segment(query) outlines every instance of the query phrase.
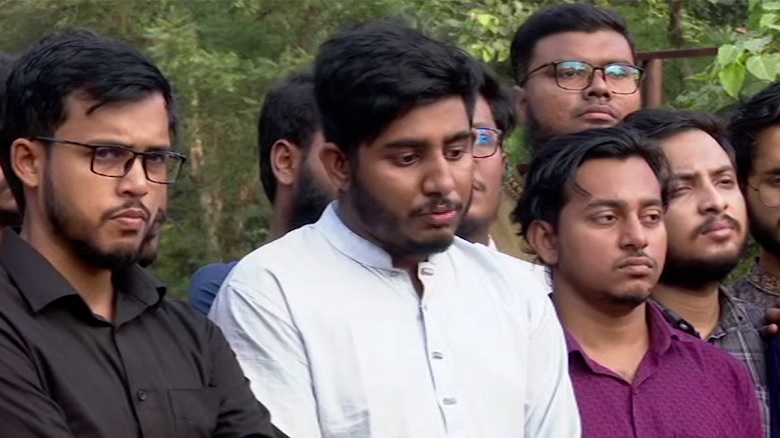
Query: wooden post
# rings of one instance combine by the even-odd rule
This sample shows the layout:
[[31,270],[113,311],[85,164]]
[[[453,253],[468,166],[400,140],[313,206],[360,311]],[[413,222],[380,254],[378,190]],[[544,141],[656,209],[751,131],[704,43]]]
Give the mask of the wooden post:
[[642,108],[656,108],[662,106],[665,100],[663,70],[663,59],[658,58],[650,59],[643,62],[646,75],[641,85],[642,99]]

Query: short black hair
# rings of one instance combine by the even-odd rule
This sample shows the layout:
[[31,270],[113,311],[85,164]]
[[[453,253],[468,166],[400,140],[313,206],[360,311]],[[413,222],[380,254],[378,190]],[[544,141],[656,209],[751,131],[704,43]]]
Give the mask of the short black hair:
[[780,125],[780,83],[774,83],[755,95],[735,105],[730,111],[727,123],[727,132],[735,151],[737,172],[737,177],[743,189],[754,168],[754,163],[758,150],[757,137],[764,130],[771,127]]
[[6,83],[6,106],[0,131],[0,164],[21,212],[24,211],[24,194],[21,180],[15,175],[10,162],[11,145],[18,138],[33,138],[37,136],[51,136],[68,118],[64,100],[75,92],[97,102],[90,111],[110,103],[139,101],[155,93],[160,93],[165,100],[169,117],[169,128],[172,140],[176,140],[177,126],[176,107],[171,85],[152,60],[127,44],[99,36],[87,30],[68,30],[42,39],[23,54],[14,65]]
[[6,86],[6,82],[13,66],[14,62],[18,59],[17,55],[6,53],[0,53],[0,101],[4,100]]
[[307,150],[311,146],[315,133],[321,129],[320,118],[314,95],[314,80],[312,71],[305,71],[292,77],[276,83],[267,93],[258,120],[258,142],[260,162],[260,176],[264,192],[272,205],[275,201],[277,181],[272,169],[271,158],[271,151],[274,144],[279,140],[286,140],[300,148]]
[[724,122],[718,117],[708,113],[693,111],[658,109],[645,109],[634,112],[624,119],[623,126],[637,131],[643,137],[656,141],[660,141],[676,135],[686,131],[695,130],[703,131],[715,139],[726,153],[733,164],[735,164],[735,152],[727,137]]
[[6,97],[6,82],[15,62],[18,58],[17,55],[6,53],[0,53],[0,123],[2,123],[2,115],[4,110]]
[[339,33],[322,44],[315,62],[314,75],[316,101],[321,113],[325,138],[336,145],[348,156],[352,156],[360,144],[374,140],[390,124],[416,107],[454,96],[463,97],[470,119],[473,114],[477,77],[476,62],[460,49],[433,39],[397,21],[375,21],[357,25]]
[[540,40],[552,35],[568,32],[580,32],[591,33],[603,30],[612,30],[625,37],[631,48],[632,54],[636,53],[634,42],[628,31],[626,21],[618,12],[590,4],[577,3],[556,5],[544,8],[531,15],[517,30],[512,41],[510,51],[511,69],[514,80],[520,83],[528,72],[535,47]]
[[502,85],[495,73],[488,66],[483,63],[477,63],[479,68],[479,76],[478,89],[479,95],[486,100],[491,110],[497,128],[503,131],[504,138],[507,138],[514,130],[516,126],[516,112],[509,93],[506,87]]
[[557,228],[561,211],[569,200],[569,191],[580,192],[584,190],[577,185],[576,176],[579,168],[587,161],[598,159],[609,159],[624,160],[635,157],[644,159],[658,178],[662,191],[661,196],[664,207],[668,206],[669,166],[663,151],[652,142],[641,137],[635,131],[621,127],[594,129],[553,138],[541,147],[535,155],[528,169],[524,190],[518,203],[512,214],[512,220],[521,226],[520,235],[527,239],[530,225],[537,220],[547,222]]

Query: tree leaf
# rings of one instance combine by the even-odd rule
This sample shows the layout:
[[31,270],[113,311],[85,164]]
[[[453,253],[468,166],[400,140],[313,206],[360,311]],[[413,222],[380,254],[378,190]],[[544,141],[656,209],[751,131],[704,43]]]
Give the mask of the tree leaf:
[[758,53],[765,48],[768,44],[772,42],[772,37],[770,36],[760,38],[752,38],[745,40],[739,44],[740,46],[752,53]]
[[726,66],[735,62],[743,51],[731,44],[726,44],[718,48],[717,60],[719,65]]
[[773,81],[777,75],[777,59],[772,59],[771,55],[756,55],[749,58],[746,63],[747,70],[754,76],[759,79],[769,81]]
[[735,98],[739,96],[740,91],[744,82],[746,71],[745,67],[742,63],[735,62],[722,69],[719,73],[719,79],[721,84],[724,89],[730,96]]

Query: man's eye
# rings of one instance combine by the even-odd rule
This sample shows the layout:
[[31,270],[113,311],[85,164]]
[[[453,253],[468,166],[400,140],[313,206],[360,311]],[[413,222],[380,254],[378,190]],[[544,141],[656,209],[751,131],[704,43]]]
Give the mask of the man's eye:
[[127,156],[126,151],[121,148],[113,147],[100,147],[95,149],[94,154],[97,159],[106,160],[112,160],[121,158]]

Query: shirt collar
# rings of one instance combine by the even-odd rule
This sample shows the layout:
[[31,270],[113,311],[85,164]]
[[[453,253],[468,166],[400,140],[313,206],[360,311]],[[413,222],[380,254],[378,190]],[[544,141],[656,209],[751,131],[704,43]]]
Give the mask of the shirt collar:
[[[718,324],[709,339],[717,339],[723,336],[729,331],[733,329],[744,325],[753,326],[758,323],[756,315],[749,315],[745,306],[745,302],[732,297],[729,291],[724,285],[719,285],[719,295],[721,310],[720,320]],[[700,339],[700,335],[692,325],[681,316],[672,310],[664,306],[660,302],[655,302],[670,325]],[[761,313],[759,309],[757,313]]]
[[761,268],[760,263],[757,261],[746,276],[746,280],[760,290],[768,294],[776,296],[780,296],[780,279]]
[[[321,217],[315,225],[329,243],[346,256],[363,265],[378,269],[389,270],[395,270],[390,254],[380,247],[355,233],[343,222],[338,213],[338,201],[333,201],[327,207]],[[443,253],[434,254],[428,257],[428,262],[435,264],[447,251]]]
[[[55,301],[68,296],[80,296],[77,292],[61,274],[39,252],[20,237],[14,230],[6,229],[0,244],[0,262],[28,302],[34,312],[38,312]],[[165,294],[165,287],[162,283],[139,266],[135,265],[114,273],[114,283],[121,286],[118,290],[133,298],[129,301],[139,301],[147,306],[153,305],[159,302]]]
[[[666,321],[660,309],[651,302],[646,303],[646,312],[650,335],[650,347],[649,352],[659,357],[667,352],[671,346],[673,340],[688,341],[684,337],[680,337],[670,326]],[[586,352],[572,335],[564,327],[564,331],[568,353],[577,353],[584,357],[588,361]]]

